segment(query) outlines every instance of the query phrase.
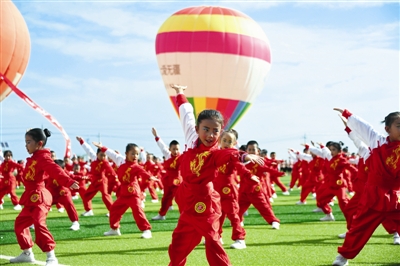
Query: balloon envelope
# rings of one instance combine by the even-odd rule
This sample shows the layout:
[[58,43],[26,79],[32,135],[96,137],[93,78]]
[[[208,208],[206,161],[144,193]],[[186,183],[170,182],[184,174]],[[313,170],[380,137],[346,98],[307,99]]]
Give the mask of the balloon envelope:
[[[15,85],[17,85],[25,71],[27,66],[30,54],[30,39],[28,29],[24,19],[15,5],[10,1],[1,1],[0,4],[0,72],[8,78]],[[12,91],[4,81],[0,80],[0,101],[4,100]]]
[[170,88],[170,84],[188,85],[185,94],[194,107],[196,115],[205,109],[217,109],[222,113],[225,119],[225,128],[232,128],[238,121],[260,93],[262,89],[271,65],[271,56],[269,42],[261,27],[252,19],[246,15],[236,10],[220,7],[200,6],[186,8],[175,13],[167,19],[159,29],[156,39],[156,53],[158,63],[165,87],[172,103],[177,111],[175,100],[175,91]]

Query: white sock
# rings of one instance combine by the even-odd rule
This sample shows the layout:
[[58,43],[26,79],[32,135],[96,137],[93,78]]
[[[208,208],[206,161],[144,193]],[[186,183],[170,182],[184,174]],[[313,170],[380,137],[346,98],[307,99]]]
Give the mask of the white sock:
[[27,248],[29,249],[25,249],[22,251],[28,255],[32,253],[32,248]]
[[52,251],[46,252],[47,258],[55,258],[55,254],[53,249]]

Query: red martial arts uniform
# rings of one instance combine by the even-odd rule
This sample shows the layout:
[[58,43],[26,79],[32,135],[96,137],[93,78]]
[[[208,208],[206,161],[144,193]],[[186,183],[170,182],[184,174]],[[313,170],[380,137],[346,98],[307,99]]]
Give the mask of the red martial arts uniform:
[[[245,179],[241,179],[241,182],[239,190],[239,212],[238,214],[241,219],[243,219],[243,215],[245,211],[249,208],[251,204],[256,208],[268,224],[272,224],[274,222],[281,222],[275,215],[273,211],[269,200],[266,196],[265,187],[263,186],[263,182],[257,183],[247,178]],[[250,162],[245,165],[248,170],[250,170],[251,174],[256,176],[262,179],[264,172],[268,172],[272,176],[283,176],[284,173],[275,170],[265,165],[263,166]]]
[[120,226],[120,222],[124,213],[126,212],[128,208],[131,208],[133,217],[140,231],[151,230],[151,226],[147,219],[145,214],[141,207],[142,200],[141,199],[141,191],[137,179],[139,176],[143,179],[149,179],[151,176],[140,166],[135,162],[125,162],[124,164],[120,165],[117,171],[118,177],[120,183],[119,196],[112,206],[111,206],[109,219],[110,223],[110,228],[117,230]]
[[367,122],[345,110],[342,115],[347,119],[347,126],[364,140],[371,150],[371,154],[369,160],[369,169],[367,182],[363,193],[360,200],[359,208],[353,219],[350,230],[346,233],[346,237],[342,246],[338,248],[338,252],[346,259],[352,259],[357,256],[369,239],[375,230],[383,221],[387,220],[392,222],[394,227],[391,233],[400,232],[400,141],[390,141],[389,138],[381,135],[372,128]]
[[74,222],[79,220],[77,212],[75,207],[73,203],[70,189],[64,186],[59,185],[57,179],[50,176],[49,180],[46,184],[46,189],[48,189],[51,194],[53,199],[52,204],[52,205],[57,204],[61,204],[65,209],[71,222]]
[[29,228],[33,223],[35,230],[35,242],[43,252],[47,252],[52,251],[55,247],[55,242],[53,237],[49,231],[46,224],[46,217],[52,203],[52,197],[49,191],[45,188],[44,181],[44,174],[45,172],[55,178],[60,185],[70,187],[75,181],[69,178],[69,176],[51,159],[50,150],[46,149],[42,149],[34,152],[30,158],[27,158],[27,162],[23,175],[23,180],[25,187],[25,191],[21,197],[20,204],[25,206],[15,220],[15,233],[20,247],[24,250],[32,247],[33,243]]
[[[158,200],[158,196],[156,191],[154,182],[155,181],[146,179],[147,180],[142,180],[143,184],[142,188],[144,193],[144,191],[147,187],[148,188],[150,196],[151,196],[152,200]],[[143,168],[152,176],[157,177],[159,170],[160,170],[158,166],[152,161],[147,161],[143,164]]]
[[[248,169],[242,164],[238,162],[228,163],[218,168],[218,173],[217,177],[213,181],[214,188],[219,194],[221,198],[221,206],[222,214],[220,218],[220,226],[219,231],[220,237],[222,234],[222,229],[226,216],[231,222],[232,228],[232,232],[231,239],[235,241],[238,240],[244,240],[246,233],[244,229],[241,225],[241,219],[239,215],[238,190],[237,184],[234,179],[234,172],[237,171],[241,178],[241,180],[245,179],[249,179],[253,176]],[[251,181],[255,184],[257,182]]]
[[239,151],[236,149],[227,149],[219,150],[217,142],[212,147],[207,147],[202,144],[195,129],[195,118],[193,112],[193,107],[187,101],[184,95],[180,94],[177,97],[181,122],[185,135],[186,143],[189,143],[189,149],[181,155],[181,161],[180,168],[183,181],[178,190],[176,196],[176,201],[180,209],[181,213],[177,226],[172,235],[172,242],[169,247],[170,266],[177,266],[185,265],[187,256],[200,242],[202,237],[205,237],[205,247],[207,260],[210,266],[218,266],[231,265],[228,256],[225,251],[220,242],[220,237],[218,232],[221,209],[220,196],[213,188],[212,182],[216,175],[217,169],[225,163],[231,162],[232,163],[239,160]]
[[92,160],[90,166],[90,170],[89,175],[91,183],[87,189],[84,196],[81,195],[83,202],[85,211],[89,211],[92,210],[92,200],[95,195],[100,191],[102,195],[103,202],[109,211],[113,201],[111,196],[108,192],[108,180],[107,175],[116,177],[116,174],[113,169],[109,163],[106,159],[101,161],[98,160],[97,157],[91,147],[82,140],[80,143],[89,156]]
[[164,169],[165,173],[162,178],[162,182],[164,187],[164,193],[161,202],[161,207],[159,211],[159,216],[165,216],[168,211],[170,206],[172,206],[173,200],[175,198],[176,192],[179,186],[182,182],[182,178],[180,174],[179,168],[180,164],[180,155],[176,156],[172,156],[171,153],[161,138],[158,137],[155,139],[165,158],[163,169]]
[[16,188],[16,178],[13,173],[14,173],[14,169],[18,171],[18,175],[22,174],[24,168],[19,164],[13,161],[9,160],[5,161],[1,164],[1,173],[4,177],[0,179],[0,204],[6,194],[10,194],[11,196],[11,200],[13,205],[18,205],[19,203],[19,199],[15,192]]

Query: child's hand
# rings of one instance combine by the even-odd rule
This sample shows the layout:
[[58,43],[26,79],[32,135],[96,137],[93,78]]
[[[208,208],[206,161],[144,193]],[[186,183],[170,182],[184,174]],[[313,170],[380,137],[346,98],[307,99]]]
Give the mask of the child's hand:
[[83,139],[79,136],[76,137],[76,138],[79,142],[83,142]]
[[257,155],[253,154],[247,154],[245,158],[245,161],[248,161],[259,164],[260,165],[264,165],[264,159],[261,157]]
[[104,147],[103,146],[100,142],[94,142],[93,140],[92,144],[98,148],[100,149]]
[[250,178],[250,179],[255,182],[258,183],[260,183],[260,181],[258,177],[254,175]]
[[158,179],[156,177],[152,176],[151,175],[150,180],[154,181],[158,181]]
[[342,114],[344,110],[339,108],[333,108],[333,110],[337,111],[341,114]]
[[70,189],[79,189],[79,187],[78,182],[75,181],[70,187]]
[[179,94],[183,94],[184,90],[188,87],[187,86],[183,86],[175,84],[170,85],[171,87],[171,88],[175,89],[176,93]]
[[157,135],[158,137],[157,132],[155,128],[152,128],[152,135],[153,133],[154,137],[157,137]]
[[347,127],[347,119],[346,119],[340,114],[337,115],[341,118],[341,119],[344,124],[345,127]]

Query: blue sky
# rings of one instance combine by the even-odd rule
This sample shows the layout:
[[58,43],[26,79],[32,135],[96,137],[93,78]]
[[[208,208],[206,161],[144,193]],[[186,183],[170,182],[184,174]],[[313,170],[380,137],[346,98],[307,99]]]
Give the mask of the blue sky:
[[[399,2],[364,1],[294,2],[253,2],[203,1],[159,2],[41,1],[13,1],[21,12],[27,22],[31,39],[31,56],[27,69],[18,87],[58,120],[72,139],[72,152],[78,154],[84,154],[74,137],[79,135],[94,142],[100,138],[105,146],[123,151],[127,143],[133,142],[156,154],[161,155],[151,133],[151,127],[155,126],[166,143],[175,138],[183,144],[183,134],[178,120],[165,92],[157,64],[154,47],[157,30],[166,19],[175,12],[186,7],[204,5],[222,6],[236,9],[252,17],[264,30],[269,39],[272,53],[272,67],[263,90],[251,108],[236,126],[240,136],[239,141],[244,143],[251,139],[257,140],[262,148],[277,152],[279,158],[287,158],[287,148],[300,149],[304,139],[325,142],[331,140],[341,140],[355,152],[354,146],[346,136],[341,122],[332,107],[345,107],[369,121],[375,128],[384,133],[381,121],[390,112],[399,110]],[[53,133],[47,145],[63,157],[65,144],[61,134],[53,126],[16,96],[13,94],[0,103],[1,121],[0,140],[8,142],[16,160],[28,157],[24,145],[24,133],[27,128],[47,126]]]

